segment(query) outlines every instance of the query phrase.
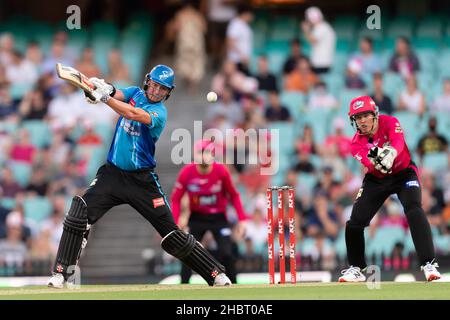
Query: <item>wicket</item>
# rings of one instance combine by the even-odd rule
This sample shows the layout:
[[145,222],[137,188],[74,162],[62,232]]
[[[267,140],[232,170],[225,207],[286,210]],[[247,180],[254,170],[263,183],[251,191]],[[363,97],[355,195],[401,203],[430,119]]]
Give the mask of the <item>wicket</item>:
[[280,284],[284,284],[286,282],[285,275],[285,239],[284,226],[285,220],[283,191],[287,190],[288,194],[288,199],[289,245],[289,255],[290,263],[291,283],[296,284],[296,251],[295,247],[296,243],[295,234],[295,215],[294,198],[295,200],[294,188],[290,186],[274,186],[267,189],[267,212],[268,234],[268,260],[269,282],[271,284],[275,284],[275,260],[274,237],[275,229],[273,209],[273,201],[272,194],[274,190],[277,191],[277,207],[278,213],[277,219],[279,248],[279,262]]

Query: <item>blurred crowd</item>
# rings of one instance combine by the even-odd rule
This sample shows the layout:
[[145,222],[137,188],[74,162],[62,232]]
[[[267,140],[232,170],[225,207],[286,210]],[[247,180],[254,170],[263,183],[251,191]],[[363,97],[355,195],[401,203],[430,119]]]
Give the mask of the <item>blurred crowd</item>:
[[[368,94],[375,100],[381,114],[397,115],[406,129],[406,141],[413,141],[408,147],[421,172],[423,207],[432,226],[438,255],[450,253],[450,181],[448,139],[450,112],[450,75],[437,85],[441,88],[431,100],[419,87],[416,76],[422,67],[408,38],[398,36],[386,66],[374,48],[374,40],[368,36],[361,37],[357,51],[348,55],[343,73],[334,72],[337,35],[318,7],[307,8],[303,21],[298,26],[301,36],[292,40],[279,73],[273,73],[268,57],[264,52],[255,56],[255,50],[252,46],[254,36],[254,13],[248,6],[236,6],[218,1],[208,1],[212,10],[204,10],[205,14],[190,3],[180,10],[175,19],[185,16],[196,16],[186,34],[177,33],[178,39],[195,34],[195,38],[208,34],[210,56],[217,71],[212,80],[210,89],[219,95],[219,102],[210,105],[205,118],[209,128],[216,128],[224,133],[230,129],[254,129],[293,127],[297,129],[291,141],[282,140],[280,144],[289,146],[288,169],[275,177],[261,175],[260,165],[231,165],[230,169],[234,175],[249,217],[246,235],[236,239],[239,268],[244,271],[250,271],[256,267],[264,269],[267,256],[266,187],[276,184],[296,186],[296,203],[298,247],[306,269],[316,261],[321,261],[315,268],[334,269],[340,261],[345,264],[344,224],[350,217],[353,202],[361,186],[365,170],[351,157],[350,146],[352,137],[355,132],[346,116],[349,101],[344,100],[337,90],[330,90],[330,77],[343,84],[340,89],[356,94]],[[392,195],[382,207],[369,228],[369,238],[375,239],[378,230],[393,228],[404,233],[401,239],[394,241],[383,255],[388,256],[397,252],[406,257],[414,253],[409,234],[408,225],[398,198]],[[190,66],[191,74],[203,73],[206,61],[188,62],[196,51],[195,59],[203,59],[206,49],[203,43],[193,51],[176,51],[177,61],[183,61]],[[439,154],[445,163],[440,168],[424,160],[430,154]],[[299,95],[302,101],[292,108],[282,96]],[[328,115],[325,135],[318,135],[320,118]],[[400,79],[400,85],[396,87],[384,82],[385,77]],[[419,129],[406,117],[411,114],[424,125]],[[205,244],[214,250],[214,240],[206,237]],[[372,251],[381,257],[380,251],[374,247]],[[305,43],[309,48],[308,52],[301,50]],[[414,140],[408,138],[410,132],[415,135]],[[401,265],[407,268],[410,260]],[[205,19],[209,29],[205,30]],[[313,113],[317,118],[307,116]],[[251,146],[246,145],[246,153]]]

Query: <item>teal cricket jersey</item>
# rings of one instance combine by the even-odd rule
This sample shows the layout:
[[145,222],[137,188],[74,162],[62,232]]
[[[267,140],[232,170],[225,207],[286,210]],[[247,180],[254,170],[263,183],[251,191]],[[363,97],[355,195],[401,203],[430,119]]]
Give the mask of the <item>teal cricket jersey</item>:
[[141,169],[152,168],[156,167],[156,162],[154,158],[155,150],[155,145],[161,134],[165,126],[167,117],[167,110],[162,102],[152,103],[147,99],[143,90],[138,87],[132,86],[121,90],[125,97],[124,102],[128,103],[136,108],[140,108],[148,112],[152,120],[150,126],[136,121],[129,120],[121,116],[118,120],[115,130],[114,137],[111,144],[107,160],[111,163],[123,170],[132,171]]

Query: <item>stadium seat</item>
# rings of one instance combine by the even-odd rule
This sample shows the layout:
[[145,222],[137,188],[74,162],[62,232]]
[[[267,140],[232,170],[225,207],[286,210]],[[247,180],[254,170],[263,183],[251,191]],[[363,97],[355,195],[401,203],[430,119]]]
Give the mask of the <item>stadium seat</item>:
[[82,52],[84,48],[88,45],[88,33],[84,30],[79,30],[75,29],[73,30],[69,30],[67,31],[68,35],[68,40],[67,44],[68,48],[72,51],[74,55],[79,56]]
[[14,177],[17,182],[18,182],[20,186],[25,187],[28,183],[30,179],[32,169],[30,165],[20,162],[13,161],[15,162],[11,162],[10,167],[12,171]]
[[15,133],[18,129],[18,125],[16,122],[6,121],[0,121],[0,132],[5,132],[9,135],[11,135]]
[[423,166],[431,171],[436,174],[442,171],[448,170],[449,166],[449,155],[445,152],[439,152],[435,153],[429,153],[424,155],[423,160]]
[[334,244],[335,251],[337,256],[340,260],[344,260],[347,258],[347,254],[345,238],[345,228],[341,228],[335,241]]
[[357,28],[360,23],[360,19],[358,17],[349,15],[343,15],[336,17],[336,19],[331,23],[338,39],[348,40],[352,40],[354,37]]
[[293,151],[294,131],[294,127],[292,123],[280,122],[273,122],[269,124],[269,129],[273,129],[278,130],[279,134],[279,138],[278,149],[281,155],[282,154],[287,155],[291,155]]
[[103,143],[106,143],[110,141],[114,132],[114,128],[109,124],[101,123],[97,123],[94,128],[95,133],[97,133],[102,139]]
[[9,210],[10,210],[14,209],[16,205],[16,201],[15,198],[9,197],[2,197],[0,200],[0,206],[1,206]]
[[55,30],[48,24],[44,22],[39,22],[35,24],[34,24],[32,28],[33,29],[28,31],[33,34],[33,39],[37,41],[38,42],[41,49],[45,56],[46,55],[50,53],[50,51],[51,45],[53,41],[53,37],[55,33]]
[[378,256],[391,254],[396,244],[399,243],[403,244],[405,237],[405,232],[402,226],[382,226],[377,228],[373,239],[371,239],[367,248],[367,254],[370,256],[374,255]]
[[391,38],[396,38],[400,36],[404,36],[410,38],[413,36],[413,23],[414,19],[411,17],[403,16],[399,16],[391,20],[389,25],[387,29],[387,33],[386,35]]
[[440,16],[427,16],[417,25],[416,32],[416,36],[419,37],[425,37],[432,38],[437,40],[441,38],[443,29],[443,24],[442,20]]
[[418,38],[413,38],[412,43],[413,48],[417,50],[424,49],[433,50],[437,50],[439,47],[439,40],[427,37],[416,37]]
[[289,110],[292,116],[295,121],[302,121],[301,113],[302,109],[304,109],[306,102],[306,96],[303,94],[299,92],[285,92],[285,91],[281,93],[280,98],[281,104],[287,107]]
[[327,135],[330,133],[329,130],[330,127],[329,122],[331,118],[331,112],[324,110],[312,110],[304,112],[304,120],[305,124],[309,124],[312,128],[315,142],[320,144],[323,143]]
[[24,215],[26,219],[32,220],[36,223],[39,224],[45,220],[51,213],[53,209],[53,205],[52,204],[47,197],[36,197],[32,198],[24,199],[23,205],[24,211]]
[[430,74],[434,75],[435,71],[436,61],[436,50],[431,48],[425,48],[423,49],[417,49],[416,52],[420,65],[420,70],[426,73],[430,73]]
[[342,78],[344,77],[343,73],[346,69],[347,63],[349,57],[347,52],[336,52],[334,56],[332,71],[332,74],[336,74],[338,75]]
[[45,121],[35,120],[29,120],[22,123],[23,128],[27,129],[30,135],[30,139],[32,144],[38,148],[42,148],[49,145],[51,142],[51,138],[52,136],[51,131],[48,125]]
[[289,41],[297,37],[299,32],[300,26],[298,21],[296,17],[288,16],[278,16],[272,20],[274,21],[270,21],[270,29],[269,33],[270,39],[281,40]]
[[383,88],[386,93],[386,94],[390,96],[394,104],[397,102],[399,94],[403,89],[405,86],[404,82],[399,74],[394,72],[386,72],[383,77]]
[[322,157],[316,154],[311,154],[310,156],[310,160],[316,170],[317,170],[322,167]]
[[269,65],[269,69],[272,73],[277,74],[281,74],[283,65],[289,53],[289,42],[285,41],[269,41],[266,46],[267,57]]
[[91,154],[88,164],[86,177],[88,181],[92,180],[95,176],[100,165],[104,163],[106,161],[106,157],[107,151],[106,147],[98,147],[100,148],[95,148]]
[[307,196],[311,196],[312,194],[313,189],[317,183],[318,179],[317,179],[316,175],[307,173],[299,173],[297,176],[297,184],[296,188],[297,188],[299,193]]
[[448,235],[439,235],[433,237],[433,241],[436,249],[440,254],[448,254],[450,251],[450,236]]
[[32,85],[27,83],[14,83],[10,86],[10,90],[9,90],[11,98],[14,100],[20,100],[32,89]]
[[[450,48],[447,47],[440,52],[435,62],[437,70],[441,76],[446,76],[446,77],[450,76],[450,63],[447,62],[450,61]],[[449,42],[448,46],[449,44],[450,46],[450,40]]]

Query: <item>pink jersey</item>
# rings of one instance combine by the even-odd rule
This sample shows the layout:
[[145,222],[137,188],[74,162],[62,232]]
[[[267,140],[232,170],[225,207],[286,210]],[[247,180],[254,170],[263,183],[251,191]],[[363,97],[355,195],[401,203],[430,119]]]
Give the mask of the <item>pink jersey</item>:
[[368,170],[368,172],[380,178],[386,177],[389,174],[384,174],[374,168],[374,166],[368,158],[367,155],[370,149],[374,146],[382,147],[387,142],[397,150],[397,156],[394,161],[392,169],[392,175],[405,169],[410,165],[411,159],[410,153],[404,139],[403,131],[399,122],[395,117],[384,115],[379,115],[378,126],[378,131],[373,135],[371,143],[369,141],[368,136],[356,133],[352,141],[351,148],[353,157],[363,164]]
[[198,172],[196,164],[188,164],[182,169],[175,184],[175,187],[171,197],[171,207],[175,222],[178,223],[180,212],[180,203],[183,195],[187,190],[189,197],[189,201],[190,211],[205,214],[211,214],[222,213],[226,214],[226,209],[229,199],[234,207],[240,221],[246,219],[240,196],[231,179],[231,175],[225,165],[217,163],[212,163],[213,168],[211,172],[207,174],[202,174]]

